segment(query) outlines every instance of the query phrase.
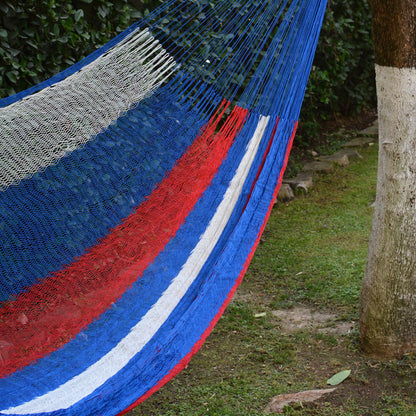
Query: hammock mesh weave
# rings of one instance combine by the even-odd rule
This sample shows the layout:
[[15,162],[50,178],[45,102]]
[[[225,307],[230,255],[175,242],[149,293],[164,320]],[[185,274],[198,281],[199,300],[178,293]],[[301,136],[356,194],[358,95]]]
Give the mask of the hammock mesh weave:
[[185,1],[169,0],[148,16],[75,65],[45,82],[0,101],[0,415],[121,415],[140,403],[183,369],[214,327],[245,273],[273,205],[287,161],[325,9],[326,0],[248,0],[239,4],[227,0]]

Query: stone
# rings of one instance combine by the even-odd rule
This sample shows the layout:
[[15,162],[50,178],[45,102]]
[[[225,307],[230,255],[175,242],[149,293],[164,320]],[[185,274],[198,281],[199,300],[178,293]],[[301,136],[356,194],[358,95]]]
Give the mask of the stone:
[[313,172],[301,172],[294,178],[285,179],[284,178],[283,183],[288,184],[291,186],[294,191],[299,191],[299,190],[304,192],[307,193],[309,189],[313,186]]
[[363,136],[373,136],[377,137],[378,135],[378,120],[376,120],[373,124],[360,132],[360,135]]
[[282,183],[282,184],[279,191],[277,196],[277,200],[281,202],[288,202],[294,199],[294,193],[290,185],[286,183]]
[[361,158],[362,160],[362,156],[353,148],[344,148],[331,155],[326,156],[322,156],[317,159],[320,161],[330,161],[337,164],[341,166],[347,166],[349,163],[351,158],[352,159]]
[[319,157],[318,161],[329,161],[334,163],[340,166],[347,166],[349,163],[348,155],[341,153],[337,152],[331,155]]
[[303,171],[308,172],[312,172],[323,173],[330,172],[334,170],[334,166],[333,162],[329,161],[313,161],[315,162],[310,162],[306,164],[303,168]]
[[338,154],[342,154],[347,156],[349,160],[358,159],[363,159],[362,155],[355,149],[353,148],[344,148],[337,152]]
[[344,148],[359,147],[363,147],[367,146],[376,142],[376,138],[375,137],[367,136],[358,136],[352,140],[343,144],[342,147]]

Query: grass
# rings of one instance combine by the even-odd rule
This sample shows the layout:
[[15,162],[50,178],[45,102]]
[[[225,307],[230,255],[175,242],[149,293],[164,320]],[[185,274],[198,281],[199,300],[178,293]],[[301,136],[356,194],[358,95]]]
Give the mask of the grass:
[[291,303],[304,302],[313,303],[320,307],[345,308],[355,315],[361,281],[365,261],[372,215],[371,205],[375,198],[376,149],[371,149],[365,153],[365,160],[346,169],[339,168],[334,174],[322,176],[310,195],[299,197],[289,204],[277,206],[271,217],[263,238],[264,242],[254,259],[247,280],[257,280],[260,284],[262,277],[267,279],[270,289],[274,289],[275,306],[287,306]]
[[[338,371],[351,368],[352,375],[339,386],[335,392],[311,404],[293,404],[284,408],[284,414],[296,416],[317,415],[327,416],[368,415],[374,416],[389,415],[416,416],[416,357],[408,355],[401,360],[385,362],[373,360],[360,352],[356,326],[360,288],[365,265],[372,214],[372,204],[375,198],[377,147],[373,146],[360,151],[364,158],[325,176],[321,176],[309,194],[299,196],[292,202],[275,206],[258,249],[244,280],[236,295],[205,344],[182,373],[128,415],[133,416],[155,415],[162,416],[177,415],[261,416],[271,398],[280,394],[327,387],[326,380]],[[274,315],[276,310],[294,311],[300,305],[313,311],[324,312],[332,316],[334,329],[340,321],[352,325],[350,333],[339,333],[308,327],[291,330],[284,329],[282,321]]]

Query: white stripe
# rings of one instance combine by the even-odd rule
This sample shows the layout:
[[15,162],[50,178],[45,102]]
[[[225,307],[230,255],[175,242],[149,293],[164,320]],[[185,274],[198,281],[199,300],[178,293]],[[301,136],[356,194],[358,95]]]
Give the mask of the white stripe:
[[57,83],[10,105],[0,109],[0,190],[9,186],[47,167],[74,150],[81,147],[91,140],[101,131],[106,128],[124,112],[156,90],[173,71],[175,64],[174,60],[150,34],[148,30],[137,29],[125,39],[77,72]]
[[145,346],[168,318],[197,276],[221,235],[233,211],[239,197],[269,120],[269,117],[260,116],[256,129],[237,170],[224,196],[207,228],[181,270],[160,298],[138,323],[133,327],[128,335],[108,353],[82,373],[49,393],[34,399],[24,404],[1,411],[5,414],[31,414],[54,411],[67,408],[86,397],[98,388],[119,371]]

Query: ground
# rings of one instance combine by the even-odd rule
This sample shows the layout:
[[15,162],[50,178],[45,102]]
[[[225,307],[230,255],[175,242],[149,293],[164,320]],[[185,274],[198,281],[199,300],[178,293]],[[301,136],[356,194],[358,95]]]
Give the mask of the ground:
[[[285,407],[282,414],[300,416],[381,416],[387,415],[416,416],[416,355],[409,354],[398,360],[380,361],[363,354],[360,348],[357,324],[360,289],[365,263],[374,202],[377,165],[377,145],[359,150],[364,158],[332,173],[321,176],[308,194],[299,194],[293,201],[275,206],[259,246],[243,282],[211,335],[183,372],[145,402],[131,412],[129,416],[150,415],[196,415],[258,416],[267,414],[266,409],[272,398],[281,394],[328,388],[327,379],[342,370],[351,370],[351,375],[332,392],[311,403],[294,403]],[[363,123],[355,126],[351,123],[336,127],[323,137],[322,145],[313,150],[320,152],[325,148],[324,142],[329,140],[335,147],[353,135],[351,128],[364,128]],[[310,158],[310,149],[303,149],[294,166],[304,157]],[[375,113],[362,116],[363,122],[371,122]]]

